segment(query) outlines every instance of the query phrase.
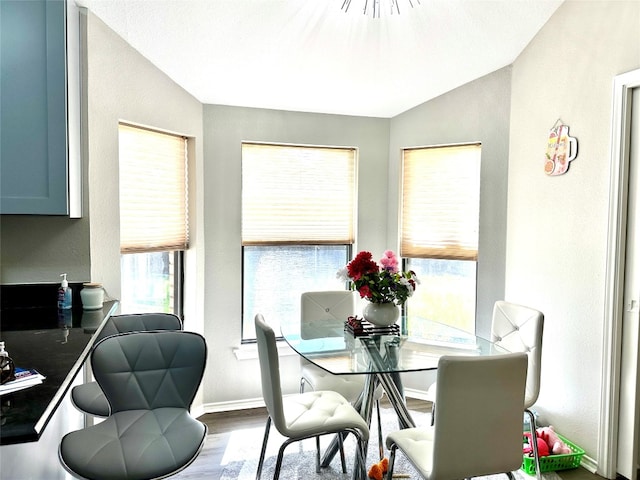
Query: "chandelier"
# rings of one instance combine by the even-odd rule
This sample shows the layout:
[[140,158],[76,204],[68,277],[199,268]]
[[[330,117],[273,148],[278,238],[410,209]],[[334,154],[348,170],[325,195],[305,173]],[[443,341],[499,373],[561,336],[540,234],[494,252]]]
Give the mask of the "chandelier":
[[[389,11],[390,15],[396,14],[400,15],[400,5],[399,7],[400,0],[364,0],[364,5],[361,12],[366,15],[371,11],[373,18],[380,18],[381,10],[383,8]],[[341,9],[348,13],[352,0],[344,0]],[[420,5],[420,0],[407,0],[408,4],[413,8],[413,1]]]

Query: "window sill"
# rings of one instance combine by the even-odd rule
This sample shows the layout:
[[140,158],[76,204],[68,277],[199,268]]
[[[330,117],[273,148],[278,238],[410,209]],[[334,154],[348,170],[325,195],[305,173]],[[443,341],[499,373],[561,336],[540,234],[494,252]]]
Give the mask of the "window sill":
[[[247,360],[251,360],[258,359],[258,353],[256,344],[244,344],[239,347],[233,349],[234,354],[239,361]],[[285,341],[278,341],[277,344],[278,352],[279,356],[287,356],[298,355]]]

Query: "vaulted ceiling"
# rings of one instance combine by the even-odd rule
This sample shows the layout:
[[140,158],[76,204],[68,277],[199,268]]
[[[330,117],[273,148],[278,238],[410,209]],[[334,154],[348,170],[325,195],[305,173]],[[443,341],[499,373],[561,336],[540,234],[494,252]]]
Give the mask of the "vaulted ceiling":
[[[368,0],[368,13],[362,14],[367,0],[352,0],[347,12],[342,8],[344,0],[75,0],[81,6],[85,6],[161,70],[203,103],[380,117],[391,117],[466,83],[512,63],[564,0],[396,0],[400,13],[390,13],[391,0]],[[380,18],[373,18],[371,5],[380,1]]]

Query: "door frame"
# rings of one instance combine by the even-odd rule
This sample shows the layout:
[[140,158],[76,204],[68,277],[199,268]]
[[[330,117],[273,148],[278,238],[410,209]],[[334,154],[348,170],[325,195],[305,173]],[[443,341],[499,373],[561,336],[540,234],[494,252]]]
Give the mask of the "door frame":
[[607,249],[606,264],[603,339],[601,414],[598,439],[598,474],[611,479],[616,478],[616,470],[621,360],[624,280],[629,172],[630,146],[631,90],[640,86],[640,68],[615,77],[613,88],[611,157]]

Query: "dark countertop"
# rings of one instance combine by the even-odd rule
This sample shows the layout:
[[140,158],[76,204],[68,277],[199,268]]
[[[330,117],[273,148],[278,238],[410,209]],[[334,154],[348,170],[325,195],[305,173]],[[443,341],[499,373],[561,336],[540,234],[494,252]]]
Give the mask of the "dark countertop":
[[75,303],[76,307],[69,311],[60,312],[54,307],[14,308],[13,304],[9,309],[4,300],[0,320],[0,340],[5,342],[5,348],[17,367],[36,370],[46,377],[43,383],[17,392],[7,394],[0,396],[1,408],[0,445],[37,441],[76,376],[80,370],[92,347],[95,333],[101,329],[106,319],[114,313],[118,305],[116,301],[105,302],[101,310],[83,311],[80,302]]

